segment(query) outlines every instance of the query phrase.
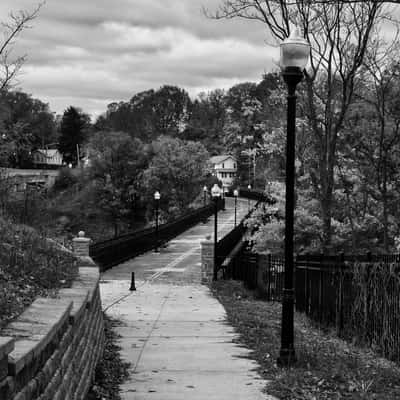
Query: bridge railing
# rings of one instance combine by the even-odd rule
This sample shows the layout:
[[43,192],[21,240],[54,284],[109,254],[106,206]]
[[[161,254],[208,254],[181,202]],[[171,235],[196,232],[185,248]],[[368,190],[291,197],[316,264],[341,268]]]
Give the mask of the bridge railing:
[[[102,271],[112,267],[145,252],[153,249],[173,238],[198,223],[205,220],[213,214],[214,210],[214,205],[213,203],[187,213],[178,218],[174,221],[159,225],[158,234],[155,226],[125,234],[115,238],[96,243],[90,246],[90,255],[100,267]],[[219,204],[220,209],[224,208],[223,200]]]
[[[265,202],[269,204],[273,204],[276,202],[268,196],[263,190],[251,189],[243,188],[239,188],[239,197],[246,198],[246,199],[255,200],[259,202]],[[226,193],[227,198],[228,197],[233,197],[233,190],[231,190]]]
[[[260,203],[266,200],[257,200],[256,204],[252,208],[235,228],[217,242],[216,249],[216,256],[215,260],[217,263],[217,271],[223,269],[223,276],[225,277],[227,273],[230,273],[231,262],[237,257],[237,253],[242,250],[240,249],[244,246],[239,245],[242,241],[247,231],[247,227],[245,225],[245,221],[257,207]],[[262,199],[266,199],[263,196]]]

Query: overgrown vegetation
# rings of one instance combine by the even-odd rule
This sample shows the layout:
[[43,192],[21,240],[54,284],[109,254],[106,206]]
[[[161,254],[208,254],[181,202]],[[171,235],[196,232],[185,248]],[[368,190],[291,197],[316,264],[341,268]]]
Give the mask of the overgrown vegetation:
[[207,173],[206,162],[209,156],[203,145],[192,142],[186,142],[176,138],[163,137],[147,145],[123,132],[96,132],[90,139],[87,145],[87,150],[90,156],[88,165],[84,168],[62,168],[53,188],[47,192],[37,189],[20,193],[18,201],[6,176],[0,182],[0,188],[4,186],[6,210],[18,222],[27,222],[44,232],[48,232],[54,237],[67,237],[83,229],[93,241],[110,238],[132,230],[141,228],[154,221],[154,194],[157,190],[161,192],[160,211],[160,222],[166,222],[194,207],[202,205],[202,188],[210,179]]
[[252,350],[250,357],[258,361],[260,374],[269,382],[265,391],[281,400],[337,400],[341,399],[364,400],[394,400],[400,398],[400,367],[379,357],[371,351],[344,342],[328,331],[322,331],[311,324],[308,319],[299,314],[295,314],[295,346],[298,363],[290,369],[280,369],[275,362],[279,354],[280,344],[281,309],[280,303],[269,303],[257,299],[237,281],[218,281],[212,285],[212,291],[226,309],[229,323],[235,327],[240,335],[238,341]]
[[373,263],[358,263],[354,264],[352,271],[354,294],[352,301],[351,314],[351,324],[350,329],[347,334],[362,343],[370,346],[389,359],[396,360],[400,360],[400,355],[399,342],[400,334],[398,326],[400,319],[400,306],[399,302],[400,284],[400,279],[398,263],[385,263],[381,262]]
[[117,344],[118,336],[113,328],[121,323],[120,322],[104,314],[105,334],[105,346],[103,355],[96,368],[94,382],[85,400],[120,400],[121,398],[119,394],[119,385],[125,381],[129,376],[128,371],[130,364],[122,360],[119,353],[120,348]]
[[52,242],[40,235],[33,229],[23,225],[15,225],[1,218],[0,220],[0,329],[17,316],[38,296],[54,296],[58,288],[69,287],[77,272],[76,262],[71,254],[62,250]]

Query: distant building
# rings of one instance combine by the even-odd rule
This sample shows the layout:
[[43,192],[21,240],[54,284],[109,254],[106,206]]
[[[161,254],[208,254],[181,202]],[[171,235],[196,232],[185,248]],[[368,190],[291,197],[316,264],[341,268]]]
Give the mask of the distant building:
[[209,160],[211,173],[219,179],[222,183],[224,188],[228,188],[232,185],[234,180],[236,176],[237,168],[237,161],[233,156],[229,155],[221,155],[219,156],[214,156]]
[[49,188],[54,185],[54,183],[59,173],[59,168],[53,170],[49,169],[20,169],[4,168],[0,168],[0,177],[3,181],[3,185],[5,183],[12,192],[24,192],[28,188]]
[[56,149],[39,149],[33,152],[33,163],[36,167],[47,168],[57,168],[62,166],[63,162],[63,158],[60,152]]

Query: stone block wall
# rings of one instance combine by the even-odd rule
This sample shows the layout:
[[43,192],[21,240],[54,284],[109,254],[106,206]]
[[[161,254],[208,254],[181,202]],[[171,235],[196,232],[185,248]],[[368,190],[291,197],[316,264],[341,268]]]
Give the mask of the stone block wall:
[[70,288],[60,290],[57,298],[38,298],[13,322],[9,324],[0,336],[0,400],[83,400],[88,392],[94,373],[97,362],[102,355],[104,344],[104,328],[99,287],[99,269],[88,256],[83,256],[79,263],[79,275]]

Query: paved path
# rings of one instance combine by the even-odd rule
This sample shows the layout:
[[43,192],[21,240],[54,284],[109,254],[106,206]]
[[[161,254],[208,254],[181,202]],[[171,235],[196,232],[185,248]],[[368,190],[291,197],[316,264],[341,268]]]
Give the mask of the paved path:
[[[237,336],[232,327],[227,324],[225,311],[206,286],[200,284],[200,242],[213,231],[213,217],[207,223],[197,225],[176,238],[158,253],[150,252],[117,266],[102,275],[101,290],[103,306],[107,313],[122,320],[122,326],[116,329],[121,336],[120,343],[122,356],[131,363],[130,379],[121,386],[121,397],[125,400],[221,400],[230,399],[250,400],[272,399],[261,391],[266,384],[254,370],[258,364],[246,358],[248,350],[232,342]],[[219,213],[219,238],[232,229],[234,218],[232,199],[227,199],[227,210]],[[248,210],[247,200],[239,201],[238,216],[243,216]],[[135,270],[137,291],[129,292],[130,276]]]

